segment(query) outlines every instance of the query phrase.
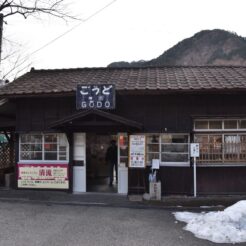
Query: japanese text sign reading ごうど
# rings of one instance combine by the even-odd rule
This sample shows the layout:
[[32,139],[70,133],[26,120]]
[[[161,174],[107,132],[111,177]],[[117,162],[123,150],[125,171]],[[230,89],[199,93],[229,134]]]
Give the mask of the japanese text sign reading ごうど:
[[130,146],[129,153],[129,167],[136,168],[144,168],[145,166],[145,145],[146,147],[145,140],[145,136],[143,135],[131,135],[129,140],[130,140],[129,148]]
[[101,85],[79,85],[77,86],[76,99],[76,108],[79,109],[114,109],[115,107],[115,86],[110,84],[105,84]]

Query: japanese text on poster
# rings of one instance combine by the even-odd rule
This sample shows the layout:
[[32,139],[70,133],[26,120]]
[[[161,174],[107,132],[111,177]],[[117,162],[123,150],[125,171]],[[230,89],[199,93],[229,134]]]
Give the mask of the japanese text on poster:
[[31,188],[54,189],[67,189],[69,188],[68,175],[68,165],[50,164],[18,164],[18,187],[21,188]]
[[145,166],[145,148],[146,144],[145,141],[145,136],[143,135],[132,135],[131,134],[130,139],[129,162],[129,167],[136,168],[144,168]]

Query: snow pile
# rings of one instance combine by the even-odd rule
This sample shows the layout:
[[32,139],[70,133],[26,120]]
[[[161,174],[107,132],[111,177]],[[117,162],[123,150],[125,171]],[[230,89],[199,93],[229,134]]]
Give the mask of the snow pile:
[[184,229],[194,233],[196,237],[209,240],[216,243],[235,243],[246,242],[246,200],[242,200],[231,206],[227,208],[223,211],[203,213],[179,212],[174,213],[176,219],[183,222],[186,222],[187,224]]

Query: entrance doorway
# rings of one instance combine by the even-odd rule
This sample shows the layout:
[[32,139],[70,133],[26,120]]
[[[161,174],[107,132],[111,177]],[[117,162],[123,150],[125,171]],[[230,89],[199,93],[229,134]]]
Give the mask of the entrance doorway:
[[115,140],[117,144],[117,135],[100,135],[93,133],[87,133],[86,136],[86,177],[87,177],[86,181],[87,191],[90,192],[105,192],[116,193],[117,191],[116,172],[114,167],[113,176],[113,182],[111,187],[110,184],[110,164],[106,160],[106,153],[111,141]]

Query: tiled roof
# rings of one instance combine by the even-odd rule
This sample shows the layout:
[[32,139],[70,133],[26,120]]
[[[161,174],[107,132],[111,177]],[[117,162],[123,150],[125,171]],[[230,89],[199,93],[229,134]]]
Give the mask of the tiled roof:
[[246,67],[213,66],[199,67],[193,66],[185,67],[180,66],[176,67],[160,67],[138,68],[87,68],[67,69],[45,70],[32,70],[14,81],[1,88],[0,89],[0,96],[8,96],[48,94],[73,93],[76,89],[76,84],[115,84],[117,91],[145,91],[173,92],[178,91],[182,92],[199,91],[221,91],[246,90]]

